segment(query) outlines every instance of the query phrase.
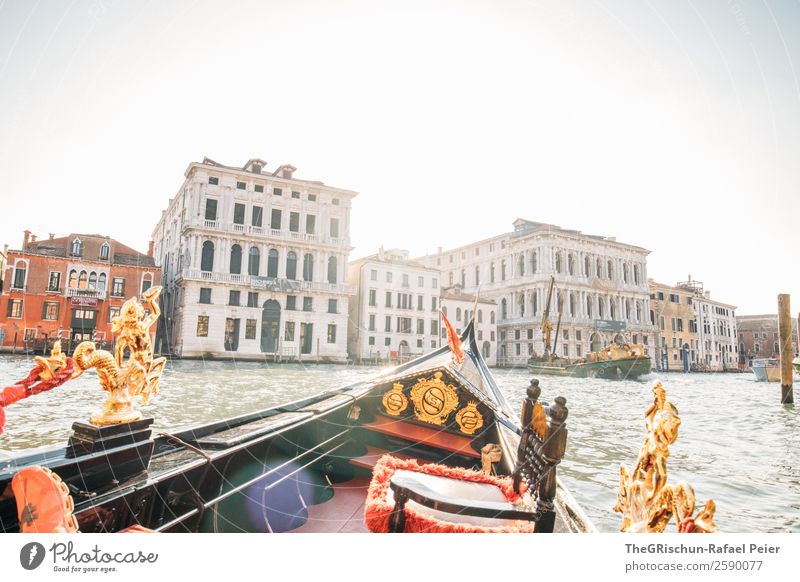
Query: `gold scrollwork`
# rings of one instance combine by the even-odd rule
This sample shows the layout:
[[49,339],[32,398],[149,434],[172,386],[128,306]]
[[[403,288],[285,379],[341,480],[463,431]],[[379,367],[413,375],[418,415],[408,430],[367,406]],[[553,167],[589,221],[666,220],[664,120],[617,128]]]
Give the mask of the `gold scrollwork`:
[[477,408],[477,402],[471,401],[463,408],[457,412],[455,419],[461,431],[466,434],[471,435],[473,434],[483,426],[483,417]]
[[399,383],[394,383],[391,389],[384,394],[382,399],[382,403],[387,414],[394,416],[399,416],[408,406],[408,400],[403,393],[403,385]]
[[410,397],[414,405],[416,419],[424,422],[436,425],[443,425],[449,414],[458,407],[458,397],[454,386],[448,385],[443,381],[441,372],[436,372],[433,378],[429,379],[420,378],[411,390]]

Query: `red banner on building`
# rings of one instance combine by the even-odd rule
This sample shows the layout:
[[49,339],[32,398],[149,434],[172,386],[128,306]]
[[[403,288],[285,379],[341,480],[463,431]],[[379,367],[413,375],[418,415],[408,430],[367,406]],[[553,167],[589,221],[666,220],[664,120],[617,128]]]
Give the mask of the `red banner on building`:
[[97,298],[81,297],[72,297],[71,300],[71,305],[74,307],[97,307],[98,302]]

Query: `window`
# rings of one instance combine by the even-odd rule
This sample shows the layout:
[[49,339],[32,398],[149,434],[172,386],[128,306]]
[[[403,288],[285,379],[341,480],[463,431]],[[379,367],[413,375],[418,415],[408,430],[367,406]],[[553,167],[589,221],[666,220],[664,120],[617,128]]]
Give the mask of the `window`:
[[246,183],[241,181],[237,181],[237,189],[241,190],[245,190],[246,188]]
[[217,217],[217,211],[218,201],[214,199],[208,198],[206,199],[205,214],[205,220],[216,221]]
[[209,317],[210,316],[200,315],[199,314],[197,322],[197,331],[196,333],[197,337],[208,337]]
[[88,283],[88,288],[94,290],[96,289],[97,283],[97,276],[96,272],[92,272],[89,274]]
[[432,288],[437,289],[438,287],[438,278],[433,278],[432,281]]
[[431,311],[436,311],[437,309],[437,297],[432,297],[431,300]]
[[373,281],[377,281],[378,275],[378,274],[377,270],[373,269],[370,272],[370,280]]
[[308,201],[314,202],[317,201],[317,194],[315,194],[309,193],[307,197]]
[[259,296],[257,292],[248,292],[247,305],[247,307],[258,307],[259,303],[258,298],[259,300]]
[[397,317],[397,331],[401,333],[411,333],[412,327],[411,322],[412,322],[411,318],[401,317]]
[[[248,261],[248,274],[252,276],[258,276],[260,268],[260,252],[257,247],[251,247],[249,252]],[[269,251],[268,262],[268,276],[277,277],[277,253],[274,249]]]
[[332,200],[332,204],[337,206],[340,205],[340,199],[336,198],[333,198]]
[[108,313],[108,322],[112,322],[114,318],[119,317],[121,311],[121,307],[119,306],[113,307],[115,306],[109,306]]
[[43,309],[42,320],[58,320],[59,303],[55,302],[44,302]]
[[208,180],[208,184],[213,185],[218,185],[218,181],[219,181],[218,177],[209,177]]
[[392,283],[393,275],[393,273],[391,272],[387,272],[386,275],[386,282],[388,283]]
[[284,340],[288,342],[293,342],[295,337],[295,322],[287,321],[285,324]]
[[327,343],[336,343],[336,325],[334,324],[328,324],[327,329]]
[[242,250],[241,245],[235,244],[231,246],[230,261],[230,270],[229,268],[231,274],[241,274],[241,268]]
[[407,274],[402,274],[402,286],[405,287],[409,287],[409,275]]
[[49,275],[48,287],[48,291],[59,291],[61,284],[61,272],[55,272],[51,271]]
[[82,256],[83,245],[82,241],[79,239],[74,239],[71,246],[71,255],[76,256]]
[[287,253],[286,272],[286,278],[292,280],[296,280],[297,270],[297,256],[294,251],[290,251]]
[[385,298],[385,307],[389,307],[388,308],[392,307],[392,295],[391,291],[386,291]]
[[330,221],[330,237],[335,238],[339,238],[339,218],[333,217]]
[[313,298],[311,297],[304,297],[303,300],[303,311],[309,312],[313,311]]
[[296,199],[300,199],[300,192],[296,191],[292,191],[291,194],[291,198]]
[[280,209],[271,209],[271,222],[270,227],[274,230],[281,230],[281,223],[282,213]]
[[299,232],[299,226],[300,214],[296,212],[290,212],[290,216],[289,229],[290,232]]
[[296,296],[291,295],[287,295],[286,300],[286,309],[289,310],[296,310]]
[[334,314],[338,313],[337,304],[337,299],[329,299],[328,302],[328,313]]
[[385,316],[385,332],[390,332],[392,331],[391,324],[391,316]]
[[104,292],[106,290],[107,276],[105,273],[101,273],[99,276],[97,285],[97,289]]
[[306,234],[315,234],[315,225],[316,219],[315,215],[308,214],[306,218]]
[[282,196],[282,189],[280,188],[273,188],[273,195],[278,196]]
[[369,319],[368,330],[371,331],[376,331],[376,317],[373,313],[369,315]]
[[199,304],[210,304],[212,303],[211,299],[211,295],[212,289],[210,288],[201,288],[200,291]]
[[12,283],[12,289],[24,289],[27,271],[27,263],[24,261],[17,261],[15,265],[13,282]]
[[263,193],[264,191],[264,186],[260,184],[256,184],[254,187],[255,192],[259,193]]
[[243,225],[245,220],[245,205],[240,203],[234,203],[233,223],[239,225]]
[[677,303],[679,304],[680,303],[680,299],[678,295],[676,294],[669,294],[669,298],[670,302]]
[[213,271],[214,255],[214,244],[210,241],[205,241],[202,246],[201,263],[201,271],[209,272]]
[[68,286],[71,288],[77,288],[77,282],[78,276],[76,271],[75,270],[71,270],[69,274]]
[[100,252],[100,260],[109,260],[110,251],[110,247],[107,243],[103,243],[105,244],[101,245]]
[[456,312],[456,316],[455,320],[458,322],[462,321],[461,320],[461,308],[459,307],[457,307]]
[[256,339],[256,331],[257,319],[246,319],[245,335],[245,339]]
[[229,300],[228,305],[233,306],[240,306],[240,291],[236,290],[229,290]]
[[153,280],[153,273],[145,273],[142,280],[141,293],[144,294],[152,286]]
[[373,336],[369,336],[368,341],[368,345],[373,346],[375,345],[375,337]]
[[430,331],[431,335],[438,335],[439,331],[439,321],[437,320],[430,320]]
[[376,297],[377,293],[375,289],[370,289],[369,292],[369,296],[368,305],[372,307],[376,307],[377,306],[377,302]]
[[424,296],[422,295],[418,295],[417,306],[417,310],[419,311],[423,311],[424,309],[424,304],[423,306],[424,300]]
[[417,319],[417,334],[420,335],[424,335],[424,326],[425,322],[424,319]]
[[384,342],[387,347],[391,346],[391,339],[390,337],[386,337]]
[[304,255],[303,262],[303,279],[306,281],[313,281],[313,255],[309,253]]
[[125,279],[121,278],[115,277],[112,282],[111,295],[116,297],[120,297],[124,296],[125,292]]

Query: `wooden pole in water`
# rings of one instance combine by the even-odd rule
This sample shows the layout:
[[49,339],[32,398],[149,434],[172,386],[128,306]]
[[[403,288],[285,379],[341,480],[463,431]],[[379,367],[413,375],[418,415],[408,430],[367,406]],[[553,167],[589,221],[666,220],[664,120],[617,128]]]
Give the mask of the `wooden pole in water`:
[[793,360],[792,337],[792,325],[790,311],[790,296],[787,294],[778,294],[778,315],[780,350],[781,376],[781,400],[782,404],[792,404],[793,402],[792,358]]

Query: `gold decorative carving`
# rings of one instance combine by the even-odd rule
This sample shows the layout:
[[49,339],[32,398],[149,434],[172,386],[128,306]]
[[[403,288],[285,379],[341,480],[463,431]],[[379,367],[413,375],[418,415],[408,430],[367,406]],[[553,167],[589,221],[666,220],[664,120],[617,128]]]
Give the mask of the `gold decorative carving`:
[[669,455],[669,446],[677,440],[679,427],[681,423],[677,408],[666,400],[666,393],[661,383],[657,381],[653,387],[654,401],[645,414],[647,436],[641,448],[636,466],[631,474],[624,465],[620,465],[620,483],[615,511],[622,513],[621,531],[641,533],[650,532],[663,532],[674,514],[680,532],[710,533],[718,531],[713,521],[715,503],[710,499],[696,517],[692,517],[695,506],[695,495],[691,486],[684,481],[673,487],[667,485],[667,469],[666,462]]
[[496,474],[493,464],[501,461],[502,457],[502,449],[498,444],[490,443],[481,448],[481,472],[487,475],[491,475]]
[[418,420],[435,425],[443,425],[449,414],[458,407],[458,397],[454,386],[448,385],[443,381],[441,372],[436,372],[433,378],[429,379],[420,378],[411,390],[410,397],[414,405],[415,415]]
[[[119,316],[112,319],[112,333],[119,333],[114,354],[103,350],[96,350],[94,342],[83,342],[76,347],[73,356],[76,369],[73,377],[77,377],[90,368],[96,369],[102,389],[110,393],[102,412],[92,416],[90,422],[97,426],[126,423],[141,419],[143,414],[134,409],[134,401],[137,396],[145,406],[152,397],[158,393],[158,384],[166,362],[166,357],[154,359],[150,333],[160,314],[157,300],[162,287],[151,287],[142,295],[149,311],[134,297],[123,303]],[[129,357],[125,361],[126,350]]]
[[547,432],[548,424],[546,413],[543,406],[540,401],[537,400],[534,406],[532,413],[531,427],[538,437],[542,440],[544,440]]
[[384,394],[382,399],[382,403],[387,414],[394,416],[399,416],[408,406],[408,399],[403,393],[403,385],[399,383],[394,383],[391,389]]
[[463,408],[457,412],[455,419],[461,431],[466,434],[471,435],[483,426],[483,417],[477,408],[477,402],[471,401]]

